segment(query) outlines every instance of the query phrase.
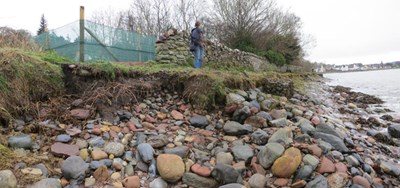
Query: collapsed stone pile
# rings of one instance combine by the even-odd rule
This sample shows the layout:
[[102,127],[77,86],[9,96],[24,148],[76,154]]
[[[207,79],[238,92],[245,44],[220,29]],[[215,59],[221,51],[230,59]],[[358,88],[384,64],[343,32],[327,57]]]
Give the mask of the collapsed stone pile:
[[[19,153],[30,152],[36,153],[45,159],[57,156],[67,158],[54,169],[49,169],[43,164],[28,166],[24,163],[17,163],[12,171],[23,173],[27,176],[40,176],[46,178],[36,183],[31,187],[76,187],[81,184],[87,187],[126,187],[130,188],[147,187],[157,188],[176,187],[252,187],[256,188],[271,187],[354,187],[399,187],[400,166],[396,160],[399,156],[400,125],[396,124],[399,120],[393,118],[389,121],[374,118],[373,110],[358,108],[358,103],[345,103],[347,94],[343,92],[332,94],[327,86],[317,85],[321,89],[311,88],[312,92],[307,95],[294,94],[289,100],[285,97],[275,97],[255,89],[227,94],[225,110],[206,114],[194,110],[175,93],[161,92],[147,98],[130,110],[115,111],[116,119],[112,123],[90,116],[90,109],[78,108],[71,110],[71,116],[84,122],[83,126],[77,125],[67,125],[51,121],[39,122],[43,125],[59,132],[50,138],[51,146],[43,142],[43,137],[34,137],[30,134],[8,137],[9,146],[18,149]],[[11,170],[2,170],[0,174],[0,187],[16,187],[17,182]],[[26,124],[19,120],[14,130],[22,130]],[[372,127],[364,118],[373,118],[375,123]],[[338,108],[345,108],[348,113],[340,114]]]
[[[245,52],[235,49],[231,49],[219,43],[215,43],[207,40],[204,57],[204,64],[214,64],[218,63],[219,67],[220,65],[227,66],[246,67],[251,68],[254,70],[261,70],[270,64],[268,62],[265,58],[263,58],[251,53]],[[193,54],[189,50],[189,43],[190,41],[188,33],[182,32],[177,34],[172,33],[166,38],[157,42],[156,47],[156,60],[162,63],[167,63],[186,64],[193,59]]]

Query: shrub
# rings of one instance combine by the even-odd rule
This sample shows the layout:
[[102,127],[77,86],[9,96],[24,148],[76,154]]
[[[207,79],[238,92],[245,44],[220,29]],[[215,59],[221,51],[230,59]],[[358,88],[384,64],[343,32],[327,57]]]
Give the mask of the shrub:
[[267,60],[274,64],[278,66],[282,66],[286,64],[286,60],[283,54],[280,53],[272,50],[269,50],[265,52],[262,52],[260,55],[264,56]]

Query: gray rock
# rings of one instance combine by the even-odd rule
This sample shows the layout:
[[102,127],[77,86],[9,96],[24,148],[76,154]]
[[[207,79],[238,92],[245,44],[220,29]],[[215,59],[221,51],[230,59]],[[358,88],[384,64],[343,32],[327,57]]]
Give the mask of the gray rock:
[[283,153],[285,149],[281,144],[277,143],[269,143],[258,153],[257,157],[260,164],[262,166],[267,169],[271,167],[275,160],[280,157]]
[[287,116],[287,113],[285,109],[277,110],[279,109],[275,109],[269,112],[269,113],[272,117],[274,119],[278,119],[285,118],[286,120]]
[[76,140],[75,146],[76,144],[79,148],[80,149],[87,148],[88,146],[88,142],[86,140],[80,139],[79,138],[77,139]]
[[235,121],[236,121],[240,123],[244,123],[244,122],[251,114],[250,108],[247,106],[245,106],[241,108],[234,111],[236,112],[233,113],[232,120]]
[[77,156],[72,156],[70,157],[69,157],[62,163],[61,168],[62,175],[68,180],[75,180],[79,182],[83,181],[84,177],[85,179],[85,173],[89,166],[88,164],[83,161],[83,159]]
[[239,174],[232,166],[223,164],[217,164],[211,173],[211,176],[221,184],[223,185],[231,183],[237,183],[238,179],[240,175]]
[[385,162],[386,161],[382,161],[380,164],[380,167],[384,173],[394,176],[398,177],[400,174],[400,169],[399,164],[394,163],[389,161]]
[[341,139],[338,137],[333,135],[320,132],[315,132],[314,137],[314,138],[319,139],[321,139],[326,142],[331,144],[335,149],[341,152],[348,152],[349,150],[345,145],[343,141],[343,139]]
[[140,132],[136,133],[136,146],[140,145],[141,143],[145,143],[147,137],[143,132]]
[[261,117],[267,120],[268,121],[272,121],[272,118],[270,114],[264,111],[260,111],[262,112],[259,112],[255,115]]
[[242,96],[238,94],[233,93],[229,93],[226,97],[226,104],[239,104],[245,101],[245,98]]
[[296,141],[294,142],[302,143],[306,143],[311,144],[312,138],[307,134],[298,134],[300,135],[296,135],[294,139]]
[[313,134],[316,130],[316,129],[309,120],[303,118],[295,124],[298,125],[303,133],[308,134]]
[[259,103],[254,99],[251,99],[253,100],[249,103],[249,107],[253,107],[258,109],[259,111],[260,109],[261,108]]
[[305,165],[309,165],[311,166],[313,170],[317,168],[315,167],[317,167],[319,163],[319,159],[316,157],[312,155],[308,154],[303,157],[303,161]]
[[45,178],[47,179],[43,179],[31,186],[28,186],[28,188],[62,188],[61,184],[59,180],[54,178]]
[[163,147],[169,143],[168,138],[166,135],[155,135],[157,136],[152,136],[148,138],[147,143],[151,145],[154,148],[159,148]]
[[8,170],[4,170],[0,171],[0,187],[3,188],[16,188],[17,186],[17,180],[15,176],[12,171]]
[[130,162],[135,160],[133,157],[133,152],[131,151],[126,151],[123,156],[123,158],[125,161],[129,161]]
[[337,133],[335,129],[334,129],[330,126],[326,124],[322,123],[318,124],[316,127],[316,131],[319,132],[335,136],[342,139],[343,141],[343,137],[342,137]]
[[360,166],[360,163],[354,156],[350,155],[351,156],[346,156],[345,158],[347,162],[347,164],[351,167],[356,167]]
[[289,121],[285,118],[278,118],[280,119],[276,119],[270,122],[270,125],[273,127],[285,127],[289,125]]
[[155,179],[151,182],[150,181],[150,185],[149,183],[150,188],[167,188],[168,186],[168,184],[160,177]]
[[103,164],[99,161],[91,161],[89,165],[89,168],[93,170],[95,170],[101,166],[103,166]]
[[57,142],[61,142],[66,143],[70,141],[72,140],[70,139],[72,139],[70,135],[66,134],[60,134],[62,135],[58,135],[55,140]]
[[243,145],[237,145],[233,146],[231,150],[232,150],[234,157],[236,161],[242,161],[249,162],[253,156],[254,154],[253,149],[247,144]]
[[206,117],[204,116],[194,116],[190,118],[189,122],[190,122],[192,126],[202,128],[206,127],[208,125],[208,121]]
[[182,178],[183,183],[184,183],[190,186],[198,188],[213,188],[218,186],[218,182],[214,179],[213,178],[209,178],[203,177],[193,173],[184,173],[183,177]]
[[256,173],[257,174],[252,175],[249,180],[249,183],[252,188],[264,188],[267,181],[267,180],[266,176]]
[[125,167],[125,173],[127,176],[131,176],[134,175],[134,169],[133,165],[129,164]]
[[189,152],[189,148],[186,146],[177,146],[179,147],[171,148],[166,148],[164,149],[164,153],[169,154],[174,154],[179,156],[183,158],[186,158],[188,156]]
[[218,154],[217,152],[216,159],[216,164],[222,164],[231,165],[233,161],[233,157],[231,153],[225,152],[227,153],[223,152],[219,152]]
[[19,148],[28,149],[32,148],[33,144],[32,138],[31,135],[22,134],[22,135],[15,136],[11,136],[8,140],[8,144],[13,148]]
[[93,147],[98,147],[100,148],[104,146],[105,142],[103,139],[104,138],[98,137],[93,137],[95,138],[91,138],[89,141],[89,145]]
[[248,125],[243,125],[237,122],[233,121],[227,121],[224,126],[223,129],[225,133],[225,134],[230,135],[237,136],[241,135],[246,134],[252,131],[252,127]]
[[271,106],[272,106],[273,102],[272,100],[267,99],[263,101],[262,101],[260,105],[262,110],[266,111],[270,110]]
[[309,165],[305,165],[303,166],[298,170],[294,179],[295,180],[306,180],[310,177],[313,172],[313,167]]
[[393,124],[388,127],[388,132],[392,137],[396,138],[400,138],[400,125],[398,124]]
[[125,146],[121,143],[115,142],[111,142],[109,143],[108,143],[104,146],[103,151],[104,151],[109,154],[112,154],[117,157],[122,156],[124,154]]
[[140,162],[141,160],[147,163],[151,162],[154,158],[154,151],[153,147],[149,144],[145,143],[140,143],[142,144],[138,145],[137,150],[138,153],[137,158]]
[[252,140],[252,142],[258,145],[265,145],[267,143],[268,139],[268,135],[265,131],[261,130],[256,130],[258,131],[253,132],[251,136]]
[[324,176],[320,175],[319,175],[315,177],[312,181],[308,182],[305,188],[328,188],[328,184],[327,180]]
[[333,146],[331,144],[320,139],[318,141],[319,146],[325,154],[332,150],[333,148]]
[[34,168],[37,168],[41,170],[44,177],[48,177],[49,174],[47,169],[45,165],[42,163],[35,165]]
[[268,143],[273,142],[280,143],[286,145],[291,144],[293,141],[293,134],[291,128],[285,127],[287,128],[281,128],[277,131],[269,138]]
[[335,160],[336,159],[340,161],[343,161],[344,159],[343,154],[342,153],[335,150],[336,151],[332,151],[331,153]]
[[218,187],[221,188],[247,188],[243,185],[238,183],[232,183],[230,184],[225,185]]

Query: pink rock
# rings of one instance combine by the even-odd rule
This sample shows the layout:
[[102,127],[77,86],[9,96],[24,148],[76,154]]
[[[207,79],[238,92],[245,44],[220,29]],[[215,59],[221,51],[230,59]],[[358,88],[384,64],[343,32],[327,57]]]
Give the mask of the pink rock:
[[71,110],[71,116],[76,119],[81,120],[83,120],[87,119],[90,115],[90,110],[82,109],[73,109],[75,110]]
[[361,176],[356,176],[352,178],[353,182],[353,184],[357,184],[363,186],[365,188],[371,188],[371,186],[368,180],[365,178]]
[[66,132],[68,135],[73,136],[80,134],[82,131],[79,129],[75,127],[73,128],[67,129]]
[[320,174],[327,173],[331,173],[335,172],[335,166],[333,162],[329,159],[324,156],[321,159],[320,166],[318,170],[318,171]]
[[129,120],[126,124],[128,128],[132,131],[134,131],[138,128],[133,124],[135,123],[133,123],[130,121]]
[[290,179],[283,178],[279,178],[275,180],[273,184],[277,186],[282,187],[288,184],[289,180]]
[[338,163],[336,163],[335,166],[337,172],[342,172],[347,173],[347,167],[344,163],[340,162]]
[[207,137],[209,137],[213,135],[215,133],[213,131],[209,131],[207,130],[201,129],[198,133]]
[[65,144],[57,142],[51,146],[51,151],[54,155],[63,156],[71,156],[73,155],[78,156],[79,154],[79,147],[76,145]]
[[144,129],[151,130],[155,130],[156,129],[154,125],[151,123],[147,122],[143,122],[142,124],[144,128]]
[[198,175],[205,177],[206,177],[210,176],[211,172],[212,171],[208,168],[204,166],[202,166],[198,164],[195,164],[191,166],[191,171]]
[[99,127],[95,127],[92,129],[92,133],[96,135],[101,135],[102,131]]
[[152,123],[156,123],[157,121],[152,117],[148,115],[145,115],[145,117],[144,121]]
[[321,123],[321,122],[318,116],[313,116],[311,120],[311,122],[315,125],[317,125]]
[[170,111],[172,112],[170,113],[172,117],[176,120],[183,120],[184,118],[183,114],[175,110],[172,110],[174,111]]
[[310,145],[306,148],[311,151],[312,154],[318,157],[320,157],[322,153],[322,149],[316,145]]

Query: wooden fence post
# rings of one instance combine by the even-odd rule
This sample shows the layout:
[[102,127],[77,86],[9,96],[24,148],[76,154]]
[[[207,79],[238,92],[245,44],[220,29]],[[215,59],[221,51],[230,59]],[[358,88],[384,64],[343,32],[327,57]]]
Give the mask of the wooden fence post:
[[79,47],[79,60],[80,62],[84,62],[84,35],[85,29],[84,31],[85,26],[84,21],[84,6],[80,6],[80,24],[79,28],[80,32],[79,45],[80,49]]

